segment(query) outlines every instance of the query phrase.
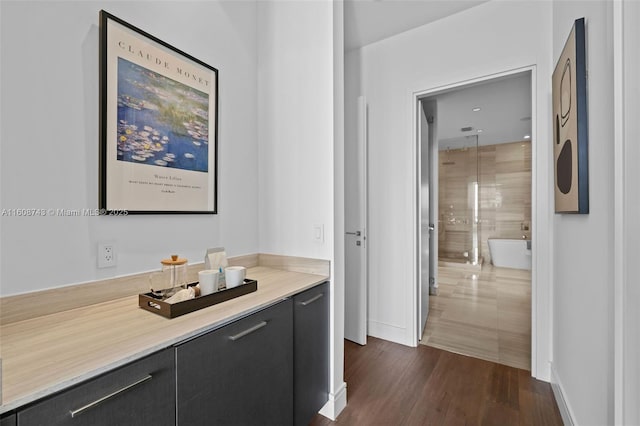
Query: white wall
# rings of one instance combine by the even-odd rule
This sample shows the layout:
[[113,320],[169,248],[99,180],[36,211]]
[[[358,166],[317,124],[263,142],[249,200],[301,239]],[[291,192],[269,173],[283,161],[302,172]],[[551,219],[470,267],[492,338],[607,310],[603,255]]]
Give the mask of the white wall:
[[[343,233],[344,229],[342,190],[344,179],[342,172],[342,51],[342,3],[323,1],[275,1],[258,3],[258,62],[259,212],[260,252],[329,259],[332,265],[331,384],[329,407],[322,412],[331,418],[338,414],[345,402],[343,374],[343,329],[344,307]],[[324,241],[314,241],[314,225],[324,226]],[[334,233],[341,237],[335,240]]]
[[[98,208],[98,11],[103,9],[219,69],[219,215],[150,215],[122,217],[40,217],[28,218],[2,217],[0,296],[9,295],[160,268],[160,259],[177,252],[192,262],[202,261],[206,247],[225,246],[230,255],[258,252],[258,186],[256,5],[252,2],[176,2],[154,1],[126,2],[17,2],[1,1],[1,166],[1,208]],[[104,240],[115,241],[118,260],[117,268],[96,269],[97,243]]]
[[[551,132],[548,122],[550,114],[550,86],[551,2],[522,1],[514,2],[492,1],[452,16],[370,45],[348,54],[347,66],[360,66],[362,92],[367,98],[369,106],[369,204],[370,287],[369,292],[369,334],[409,345],[415,340],[413,322],[415,282],[414,238],[417,233],[414,226],[415,180],[414,160],[415,148],[412,125],[412,92],[437,88],[531,65],[536,65],[535,81],[537,102],[534,141],[537,173],[533,177],[537,207],[534,213],[534,242],[539,255],[534,258],[537,284],[533,295],[537,318],[533,328],[537,351],[534,355],[534,375],[543,378],[549,378],[550,332],[549,316],[551,270],[550,257],[550,174]],[[355,102],[347,98],[345,104],[347,108]]]
[[553,58],[555,63],[560,54],[575,19],[585,17],[586,22],[588,85],[589,181],[590,213],[586,215],[554,215],[554,279],[553,360],[554,372],[575,423],[582,425],[594,425],[613,424],[613,336],[613,277],[614,193],[613,58],[612,1],[556,1],[553,5]]
[[[278,1],[274,2],[258,2],[259,24],[258,36],[259,140],[259,170],[260,252],[331,259],[333,250],[333,45],[332,11],[330,2],[310,1],[306,2]],[[324,225],[324,243],[314,241],[313,225]]]

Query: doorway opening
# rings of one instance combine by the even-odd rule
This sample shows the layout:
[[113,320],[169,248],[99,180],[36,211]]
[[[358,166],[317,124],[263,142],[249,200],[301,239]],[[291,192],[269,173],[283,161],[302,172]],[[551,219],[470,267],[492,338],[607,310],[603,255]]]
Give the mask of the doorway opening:
[[428,91],[416,95],[418,160],[418,272],[418,340],[423,344],[528,370],[532,370],[532,265],[533,251],[532,146],[532,70],[528,69],[452,86],[446,89]]

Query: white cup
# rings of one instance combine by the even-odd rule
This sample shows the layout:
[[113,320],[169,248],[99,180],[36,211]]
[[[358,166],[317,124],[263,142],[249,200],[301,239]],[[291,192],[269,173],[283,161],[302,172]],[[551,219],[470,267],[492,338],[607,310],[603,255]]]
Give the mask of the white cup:
[[232,288],[242,284],[246,275],[246,268],[241,266],[233,266],[225,268],[226,288]]
[[198,272],[199,284],[201,295],[202,296],[210,294],[218,290],[218,282],[219,272],[216,270],[205,270]]

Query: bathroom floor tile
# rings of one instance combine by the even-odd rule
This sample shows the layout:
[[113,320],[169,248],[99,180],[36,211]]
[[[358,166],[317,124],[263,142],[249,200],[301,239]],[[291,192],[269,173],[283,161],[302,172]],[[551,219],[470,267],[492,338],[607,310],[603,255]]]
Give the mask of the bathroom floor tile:
[[481,271],[471,271],[465,266],[460,267],[450,264],[441,264],[438,269],[439,294],[429,298],[430,312],[421,343],[428,346],[524,369],[530,370],[531,358],[531,272],[517,269],[499,268],[489,265],[483,265]]

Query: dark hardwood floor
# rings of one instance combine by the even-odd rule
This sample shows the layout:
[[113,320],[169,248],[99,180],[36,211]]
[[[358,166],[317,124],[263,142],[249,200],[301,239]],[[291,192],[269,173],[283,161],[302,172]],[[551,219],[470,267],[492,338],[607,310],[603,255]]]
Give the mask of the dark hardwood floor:
[[345,380],[347,384],[348,404],[335,422],[318,414],[311,422],[312,426],[340,425],[562,425],[562,421],[549,384],[532,378],[528,371],[465,356],[422,345],[412,348],[379,339],[369,337],[367,346],[361,346],[345,340]]

